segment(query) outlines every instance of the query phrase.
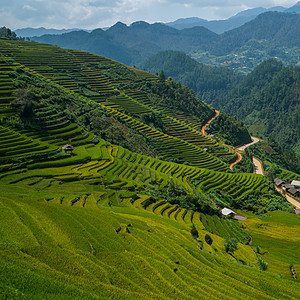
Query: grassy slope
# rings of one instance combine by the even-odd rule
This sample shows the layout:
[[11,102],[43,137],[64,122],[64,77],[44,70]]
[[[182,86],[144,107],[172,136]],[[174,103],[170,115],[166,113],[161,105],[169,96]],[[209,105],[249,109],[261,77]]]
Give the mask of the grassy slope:
[[[90,142],[93,137],[87,134],[75,123],[57,131],[54,136],[44,135],[42,155],[50,150],[59,153],[60,137],[76,136],[78,144],[73,156],[39,162],[40,157],[34,156],[32,145],[40,142],[41,132],[27,132],[0,127],[0,137],[8,147],[13,140],[17,144],[22,137],[26,146],[21,153],[11,149],[13,156],[4,158],[0,178],[0,224],[0,254],[1,294],[8,298],[58,298],[67,298],[170,299],[214,298],[218,299],[245,298],[263,299],[282,298],[299,298],[296,283],[269,273],[257,270],[255,252],[249,247],[238,243],[239,249],[232,256],[224,251],[222,236],[235,231],[238,236],[241,231],[238,225],[219,225],[226,220],[202,215],[202,223],[198,214],[182,209],[176,211],[154,203],[149,205],[145,209],[141,207],[146,195],[138,195],[138,192],[154,184],[166,185],[170,177],[191,192],[195,187],[200,194],[218,187],[237,197],[254,189],[264,189],[264,180],[259,176],[248,174],[231,174],[166,162],[139,155],[101,140],[96,146]],[[190,228],[193,221],[199,232],[198,242],[191,237]],[[205,241],[205,226],[214,241],[210,247]],[[293,251],[290,247],[294,265],[298,264]],[[196,186],[190,186],[189,180],[194,178]],[[285,264],[279,263],[279,270],[285,270]],[[284,271],[283,278],[291,278]],[[16,170],[7,171],[12,165]],[[46,107],[46,115],[51,115]],[[199,250],[202,242],[204,250]],[[279,262],[276,254],[274,261]]]
[[[1,287],[4,294],[10,297],[29,298],[34,297],[67,298],[167,299],[182,298],[180,299],[207,298],[241,299],[246,297],[255,299],[290,298],[295,299],[300,296],[297,288],[298,284],[289,280],[281,279],[271,273],[259,271],[254,267],[243,266],[229,260],[217,236],[211,235],[214,241],[211,248],[204,241],[204,251],[199,250],[199,245],[192,237],[187,226],[144,211],[138,211],[132,208],[114,208],[100,209],[63,206],[41,200],[41,195],[32,193],[29,198],[14,190],[1,197],[0,204],[2,213],[1,224]],[[235,256],[250,265],[255,265],[256,260],[254,252],[249,247],[241,245]],[[209,254],[215,250],[217,255]]]

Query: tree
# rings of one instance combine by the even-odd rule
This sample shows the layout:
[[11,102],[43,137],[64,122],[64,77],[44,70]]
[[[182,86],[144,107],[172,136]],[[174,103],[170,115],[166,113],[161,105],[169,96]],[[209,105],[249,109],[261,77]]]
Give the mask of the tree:
[[237,245],[237,241],[235,239],[231,238],[230,238],[224,241],[224,248],[226,252],[227,253],[231,252],[232,253],[238,249]]
[[205,240],[207,244],[211,245],[213,242],[213,241],[210,235],[206,234],[205,236]]
[[197,239],[199,236],[199,234],[194,223],[193,225],[192,223],[191,228],[191,233],[194,239]]
[[264,261],[261,257],[258,257],[257,262],[260,270],[265,271],[266,271],[268,267],[268,263]]
[[160,72],[158,79],[159,77],[159,81],[165,81],[166,79],[166,77],[163,71],[161,71],[161,74]]

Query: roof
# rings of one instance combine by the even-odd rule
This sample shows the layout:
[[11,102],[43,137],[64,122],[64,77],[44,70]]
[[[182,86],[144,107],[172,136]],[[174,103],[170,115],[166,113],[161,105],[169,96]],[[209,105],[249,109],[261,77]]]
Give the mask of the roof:
[[300,181],[293,180],[291,183],[291,185],[298,186],[300,187]]
[[300,189],[290,188],[288,192],[293,195],[295,195],[300,194]]
[[284,181],[280,180],[282,179],[276,178],[274,181],[276,186],[278,186],[284,183]]
[[222,214],[226,216],[232,214],[237,214],[235,212],[228,208],[223,208],[221,211]]
[[294,188],[294,185],[288,184],[284,184],[283,187],[288,190],[289,189]]
[[74,146],[67,144],[63,146],[62,149],[65,150],[73,150],[74,148]]

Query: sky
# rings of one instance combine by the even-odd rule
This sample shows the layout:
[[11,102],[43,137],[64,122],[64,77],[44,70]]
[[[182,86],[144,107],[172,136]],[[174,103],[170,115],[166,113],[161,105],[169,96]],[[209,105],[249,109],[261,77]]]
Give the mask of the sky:
[[291,7],[299,1],[297,0],[264,0],[262,5],[262,0],[0,0],[0,27],[5,26],[14,30],[27,27],[40,27],[62,29],[78,28],[87,29],[101,28],[111,26],[119,21],[128,24],[142,20],[150,23],[159,22],[170,22],[180,18],[193,17],[203,18],[208,20],[225,19],[234,15],[243,10],[262,6],[268,8],[275,6]]

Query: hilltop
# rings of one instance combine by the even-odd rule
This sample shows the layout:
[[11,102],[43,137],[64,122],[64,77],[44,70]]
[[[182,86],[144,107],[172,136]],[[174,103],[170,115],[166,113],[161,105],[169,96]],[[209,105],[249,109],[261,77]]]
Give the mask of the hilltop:
[[[201,132],[202,126],[215,116],[215,110],[195,97],[192,91],[173,80],[166,78],[163,73],[158,76],[116,62],[104,57],[77,50],[67,50],[51,45],[5,39],[0,41],[0,85],[1,89],[0,126],[0,206],[1,210],[0,227],[1,294],[8,298],[101,299],[194,299],[231,298],[242,299],[246,296],[255,299],[299,298],[298,283],[294,279],[290,268],[299,269],[300,264],[297,245],[299,241],[299,218],[290,212],[294,210],[273,188],[263,175],[230,171],[229,164],[237,158],[233,148],[225,144],[221,136],[212,137]],[[220,210],[224,205],[248,216],[248,220],[241,222],[221,215]],[[230,125],[233,120],[229,117],[220,115],[222,122]],[[251,210],[256,213],[268,212],[267,218],[254,215]],[[221,134],[224,129],[222,124],[215,126]],[[66,144],[71,145],[70,151],[64,151]],[[238,138],[233,131],[229,134]]]

